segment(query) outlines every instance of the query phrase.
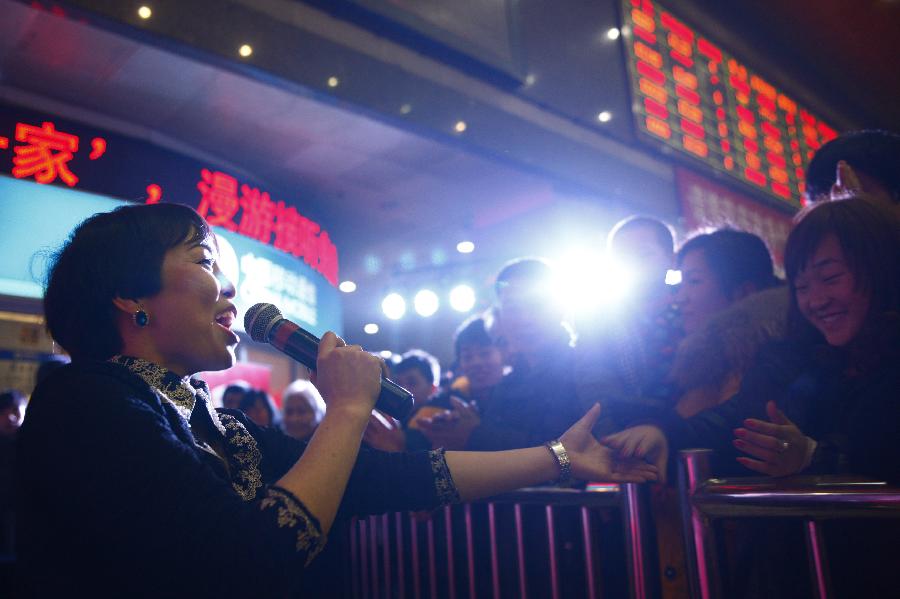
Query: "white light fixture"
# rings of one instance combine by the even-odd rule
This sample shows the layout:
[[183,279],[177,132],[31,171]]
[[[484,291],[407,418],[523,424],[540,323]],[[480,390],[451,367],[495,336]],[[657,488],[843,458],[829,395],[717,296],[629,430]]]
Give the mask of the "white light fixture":
[[351,293],[356,291],[357,287],[356,283],[350,280],[344,280],[339,285],[339,290],[345,293]]
[[414,306],[415,310],[420,316],[429,317],[436,313],[439,307],[439,299],[435,292],[428,289],[422,289],[414,296]]
[[453,309],[460,312],[468,312],[474,307],[476,299],[474,290],[468,285],[463,284],[455,287],[451,290],[449,297],[450,304]]
[[150,7],[145,5],[138,8],[138,15],[140,18],[145,20],[150,18],[152,15],[152,11]]
[[617,28],[614,27],[609,29],[606,33],[606,37],[610,40],[615,40],[619,38],[621,31]]
[[327,83],[328,87],[334,88],[338,86],[340,82],[340,81],[337,77],[333,76],[327,80]]
[[392,320],[397,320],[403,317],[406,311],[406,304],[404,298],[397,293],[391,293],[382,300],[382,309],[386,317]]
[[457,133],[462,133],[466,131],[467,127],[467,125],[465,121],[460,120],[455,124],[454,129]]
[[612,116],[611,112],[607,111],[602,111],[597,115],[597,119],[601,122],[605,123],[611,120]]
[[251,46],[247,44],[240,46],[238,51],[240,56],[245,58],[250,56],[254,52]]
[[373,335],[379,333],[379,326],[375,323],[368,323],[364,325],[363,329],[366,334]]
[[461,241],[457,244],[456,248],[459,253],[471,253],[475,250],[475,245],[472,241],[464,240],[466,241]]
[[393,353],[389,350],[382,350],[379,352],[379,356],[386,360],[390,359],[393,355]]

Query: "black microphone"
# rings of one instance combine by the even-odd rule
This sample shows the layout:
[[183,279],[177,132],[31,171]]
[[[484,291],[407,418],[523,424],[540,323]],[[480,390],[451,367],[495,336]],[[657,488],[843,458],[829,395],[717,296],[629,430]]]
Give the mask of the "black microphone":
[[[245,330],[254,341],[268,343],[280,351],[311,369],[315,370],[320,339],[296,324],[284,318],[279,309],[271,303],[257,303],[246,312],[244,320]],[[389,379],[382,377],[380,394],[375,404],[375,408],[401,421],[405,419],[413,408],[413,398],[411,393]]]

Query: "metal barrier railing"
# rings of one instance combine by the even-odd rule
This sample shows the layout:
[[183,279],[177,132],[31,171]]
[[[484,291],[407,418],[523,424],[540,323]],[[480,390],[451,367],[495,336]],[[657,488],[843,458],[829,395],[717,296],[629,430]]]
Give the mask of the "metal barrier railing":
[[680,452],[679,488],[686,547],[686,558],[692,597],[696,599],[717,599],[723,595],[712,520],[724,518],[795,517],[803,520],[813,589],[816,597],[824,599],[832,596],[826,550],[820,524],[822,520],[837,518],[900,518],[900,488],[890,487],[886,483],[864,479],[832,476],[799,476],[782,479],[764,478],[717,479],[710,477],[711,449],[692,449]]
[[430,514],[394,513],[358,519],[351,527],[349,546],[352,596],[367,599],[504,598],[509,597],[601,599],[602,591],[597,517],[600,512],[619,511],[622,520],[629,595],[632,599],[645,599],[657,595],[657,568],[651,564],[654,551],[648,551],[645,486],[631,485],[590,485],[588,490],[541,488],[524,489],[476,503],[445,507]]

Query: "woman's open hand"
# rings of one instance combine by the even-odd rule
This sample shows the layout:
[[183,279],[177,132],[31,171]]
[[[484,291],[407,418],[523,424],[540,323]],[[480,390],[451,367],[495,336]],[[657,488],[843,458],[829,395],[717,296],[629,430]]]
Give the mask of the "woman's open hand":
[[568,454],[571,464],[571,473],[574,478],[589,481],[638,482],[656,481],[659,475],[657,466],[648,464],[645,460],[633,457],[623,457],[596,440],[591,431],[601,413],[600,404],[595,404],[583,417],[564,433],[560,439]]
[[659,427],[651,425],[638,425],[608,436],[603,439],[603,443],[615,449],[621,458],[626,459],[634,458],[648,461],[654,465],[658,470],[660,482],[665,482],[669,449],[667,439],[664,433]]
[[771,423],[755,419],[744,420],[745,428],[734,429],[736,438],[733,442],[736,448],[756,458],[738,457],[737,461],[751,470],[772,476],[787,476],[798,473],[807,467],[815,442],[808,437],[778,409],[774,401],[769,401],[765,407]]

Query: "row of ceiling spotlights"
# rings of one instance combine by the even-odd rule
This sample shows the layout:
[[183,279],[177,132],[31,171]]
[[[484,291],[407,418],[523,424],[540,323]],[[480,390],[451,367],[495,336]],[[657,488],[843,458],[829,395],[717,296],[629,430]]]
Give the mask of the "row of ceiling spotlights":
[[[423,317],[429,317],[435,314],[440,307],[441,302],[439,296],[433,290],[425,288],[418,291],[413,298],[412,303],[415,312]],[[475,306],[476,300],[475,292],[471,286],[464,284],[459,284],[449,292],[448,298],[451,308],[459,312],[468,312]],[[398,320],[406,314],[407,308],[407,301],[402,295],[396,292],[391,292],[383,299],[381,305],[384,315],[391,320]]]

